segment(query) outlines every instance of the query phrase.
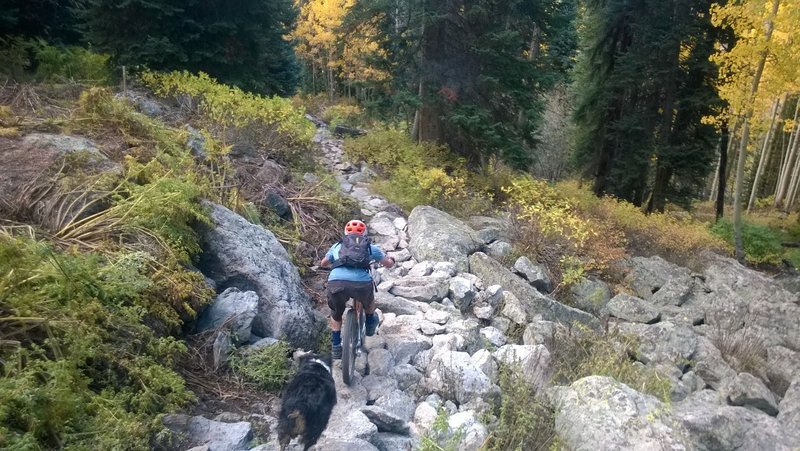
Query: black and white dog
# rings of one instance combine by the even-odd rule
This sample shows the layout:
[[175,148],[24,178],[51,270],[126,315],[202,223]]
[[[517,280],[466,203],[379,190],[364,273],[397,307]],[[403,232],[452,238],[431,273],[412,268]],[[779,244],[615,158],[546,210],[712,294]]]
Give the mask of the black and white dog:
[[305,451],[315,444],[325,429],[337,399],[334,379],[331,372],[331,356],[321,356],[314,354],[308,354],[301,358],[298,372],[289,383],[284,391],[278,425],[278,437],[283,451],[294,437],[300,436],[300,440],[304,445]]

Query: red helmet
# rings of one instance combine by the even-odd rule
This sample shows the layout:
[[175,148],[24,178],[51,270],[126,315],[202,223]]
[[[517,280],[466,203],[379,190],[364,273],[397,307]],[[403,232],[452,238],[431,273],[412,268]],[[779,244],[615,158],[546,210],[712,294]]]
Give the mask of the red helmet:
[[359,220],[354,219],[348,222],[345,227],[345,234],[349,234],[356,233],[362,235],[366,235],[367,229],[366,224]]

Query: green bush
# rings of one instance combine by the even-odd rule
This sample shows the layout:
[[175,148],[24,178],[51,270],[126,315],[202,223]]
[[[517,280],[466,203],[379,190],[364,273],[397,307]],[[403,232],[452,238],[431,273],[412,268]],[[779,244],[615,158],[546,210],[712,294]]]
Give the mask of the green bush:
[[0,449],[148,449],[150,440],[159,427],[156,420],[159,413],[176,410],[193,399],[182,378],[172,369],[186,347],[171,337],[158,337],[143,322],[148,312],[142,302],[153,285],[144,268],[134,263],[137,259],[126,254],[114,258],[95,253],[63,253],[36,241],[0,235],[0,306],[3,346],[0,350],[0,359],[3,363],[0,375]]
[[229,361],[230,365],[234,372],[241,374],[247,380],[266,390],[275,392],[280,391],[292,376],[294,372],[288,357],[291,353],[291,348],[286,342],[279,342],[271,346],[267,346],[249,354],[238,353],[233,355]]
[[[743,222],[742,231],[742,237],[746,260],[753,264],[779,264],[781,261],[783,250],[780,239],[780,235],[776,232],[767,227],[760,225],[747,222]],[[711,228],[711,232],[733,245],[733,225],[729,219],[721,219]]]
[[595,333],[582,327],[577,332],[557,341],[557,345],[553,351],[554,372],[553,381],[559,384],[569,384],[584,377],[595,375],[608,376],[640,392],[653,395],[664,401],[670,400],[671,383],[669,379],[654,370],[635,363],[631,356],[636,355],[639,345],[635,336],[621,334],[615,331],[601,334]]
[[56,81],[70,80],[82,82],[90,82],[94,85],[109,83],[112,78],[109,65],[110,56],[106,54],[99,54],[80,47],[61,47],[51,46],[41,42],[37,48],[35,59],[39,62],[35,73],[38,80]]
[[499,411],[497,426],[491,433],[483,449],[493,451],[499,451],[523,449],[530,450],[550,450],[555,439],[555,420],[554,411],[538,398],[535,388],[524,379],[520,368],[505,366],[500,369],[500,386],[502,394],[502,399]]

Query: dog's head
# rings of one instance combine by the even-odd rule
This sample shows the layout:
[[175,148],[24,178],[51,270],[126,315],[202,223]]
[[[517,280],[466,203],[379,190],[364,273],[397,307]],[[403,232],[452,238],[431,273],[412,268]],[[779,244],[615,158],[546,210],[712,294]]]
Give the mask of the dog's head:
[[299,368],[307,367],[311,365],[319,365],[325,368],[328,372],[332,374],[332,360],[330,355],[321,355],[312,353],[308,353],[303,355],[299,358]]

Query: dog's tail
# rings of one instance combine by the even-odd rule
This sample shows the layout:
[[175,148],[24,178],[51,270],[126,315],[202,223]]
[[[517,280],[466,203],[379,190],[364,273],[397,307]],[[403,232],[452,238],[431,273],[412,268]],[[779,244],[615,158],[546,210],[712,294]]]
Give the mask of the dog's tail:
[[300,436],[305,433],[306,425],[306,420],[304,416],[300,411],[296,409],[291,413],[288,416],[292,423],[291,431],[292,436]]

